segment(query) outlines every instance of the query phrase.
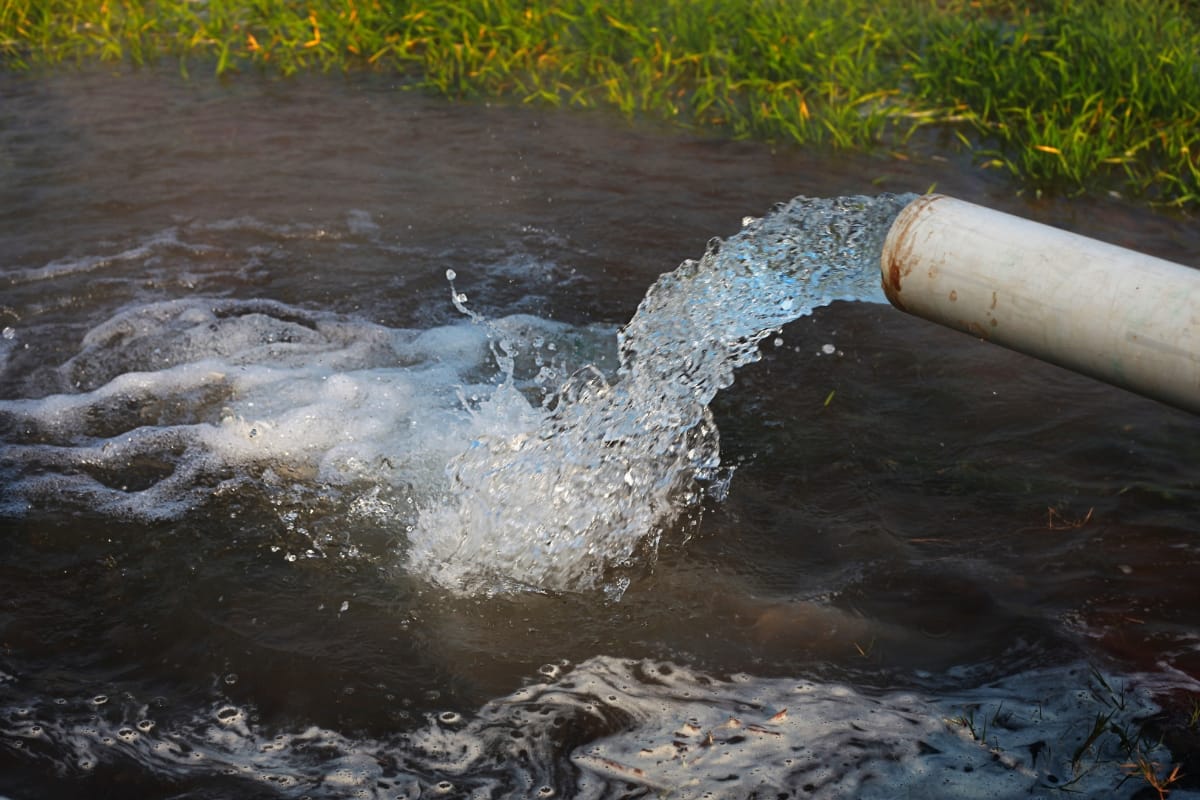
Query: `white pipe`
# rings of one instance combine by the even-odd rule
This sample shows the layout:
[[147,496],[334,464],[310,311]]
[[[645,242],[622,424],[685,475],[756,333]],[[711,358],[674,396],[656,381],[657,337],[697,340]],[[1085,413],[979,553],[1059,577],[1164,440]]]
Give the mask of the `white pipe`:
[[899,309],[1195,413],[1200,413],[1200,271],[941,195],[925,195],[906,206],[888,232],[881,260],[883,289],[891,303]]

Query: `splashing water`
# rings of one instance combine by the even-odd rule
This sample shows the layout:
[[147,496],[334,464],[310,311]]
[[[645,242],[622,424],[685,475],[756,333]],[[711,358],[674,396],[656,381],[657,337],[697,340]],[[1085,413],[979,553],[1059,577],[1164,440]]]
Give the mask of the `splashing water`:
[[[422,510],[408,556],[411,570],[455,591],[574,590],[601,586],[618,597],[626,583],[606,577],[606,569],[652,557],[664,528],[706,494],[723,492],[718,433],[707,405],[719,390],[732,384],[734,369],[759,358],[758,342],[784,324],[836,300],[883,301],[877,270],[883,241],[892,222],[912,195],[830,199],[795,198],[761,219],[746,219],[742,231],[725,240],[713,239],[701,260],[689,260],[656,281],[619,335],[619,369],[612,383],[594,368],[577,371],[542,409],[530,408],[509,381],[472,414],[504,417],[513,424],[504,434],[482,435],[449,464],[450,494],[443,502]],[[494,342],[497,359],[510,376],[514,345],[503,339]],[[482,322],[464,306],[465,297],[452,288],[455,305]]]
[[[18,397],[0,400],[0,514],[20,518],[41,508],[73,507],[91,513],[148,520],[180,519],[211,502],[256,495],[277,507],[288,529],[304,527],[302,551],[332,552],[334,533],[315,534],[293,518],[316,503],[332,503],[324,526],[335,532],[350,517],[407,533],[408,571],[459,594],[602,589],[617,598],[628,583],[624,567],[652,562],[663,531],[707,496],[721,496],[728,480],[708,404],[741,365],[759,358],[758,342],[787,322],[838,299],[882,301],[877,265],[886,231],[909,197],[793,199],[724,241],[713,239],[703,257],[661,277],[649,290],[632,320],[614,337],[611,327],[575,328],[526,316],[484,321],[455,289],[452,302],[475,323],[422,330],[395,329],[272,301],[191,297],[128,307],[86,333],[81,351],[57,369],[35,370],[5,391]],[[359,542],[345,541],[344,552],[357,552]]]

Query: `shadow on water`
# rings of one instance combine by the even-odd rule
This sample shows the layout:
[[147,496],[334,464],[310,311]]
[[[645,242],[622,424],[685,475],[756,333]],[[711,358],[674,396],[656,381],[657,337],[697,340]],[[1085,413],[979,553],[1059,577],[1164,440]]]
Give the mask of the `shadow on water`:
[[[393,736],[429,737],[430,714],[468,714],[524,687],[559,681],[596,656],[676,663],[719,680],[808,678],[847,684],[862,692],[956,693],[1027,671],[1086,661],[1126,675],[1149,673],[1194,693],[1200,488],[1191,470],[1200,455],[1200,427],[1189,416],[871,304],[839,303],[789,325],[713,404],[725,464],[736,466],[728,497],[667,532],[657,555],[627,569],[630,586],[618,603],[593,593],[457,598],[403,571],[404,526],[357,510],[371,495],[368,484],[324,485],[319,473],[203,468],[209,498],[165,520],[108,515],[51,495],[4,517],[0,546],[0,695],[0,791],[16,796],[214,796],[246,790],[238,763],[269,771],[260,739],[237,740],[260,755],[216,755],[191,742],[216,767],[199,773],[135,746],[120,758],[95,757],[105,724],[187,729],[210,709],[234,708],[262,731],[333,730],[379,758]],[[911,161],[823,154],[694,136],[596,115],[444,101],[394,91],[381,78],[242,78],[221,85],[146,72],[118,76],[84,72],[34,78],[0,75],[0,314],[0,390],[1,480],[29,477],[20,448],[52,441],[21,426],[20,401],[84,389],[59,367],[80,354],[83,334],[123,311],[181,298],[276,301],[305,326],[306,314],[343,314],[389,331],[459,323],[443,276],[453,268],[473,307],[494,318],[520,312],[579,325],[624,323],[657,275],[789,196],[937,190],[1185,263],[1200,264],[1200,236],[1194,223],[1109,199],[1023,201],[1002,178],[973,169],[954,154]],[[159,426],[186,425],[201,407],[216,420],[236,394],[142,397],[66,433],[65,446],[84,447]],[[131,497],[170,478],[186,442],[110,471],[100,453],[71,467]],[[616,769],[568,758],[570,749],[617,730],[642,707],[618,705],[603,725],[576,709],[550,777],[562,797],[579,769]],[[323,738],[291,766],[300,772],[355,747]],[[410,768],[431,786],[452,769],[431,758]],[[678,699],[704,682],[661,678]],[[156,368],[119,362],[95,367],[118,374]],[[275,783],[265,795],[300,796],[299,787]],[[39,739],[27,733],[32,718],[58,735]]]

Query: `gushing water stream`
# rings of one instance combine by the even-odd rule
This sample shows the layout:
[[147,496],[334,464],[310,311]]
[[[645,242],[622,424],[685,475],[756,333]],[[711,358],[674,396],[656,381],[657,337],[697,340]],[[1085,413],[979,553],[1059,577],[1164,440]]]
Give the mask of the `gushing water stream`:
[[[707,405],[719,390],[732,385],[736,368],[759,358],[759,342],[783,325],[835,300],[883,301],[877,271],[883,240],[893,219],[912,197],[884,195],[833,199],[795,198],[761,219],[747,218],[741,231],[725,240],[712,239],[705,254],[658,278],[618,337],[619,366],[612,382],[590,365],[572,376],[541,408],[528,407],[511,385],[513,351],[523,346],[492,333],[507,379],[483,408],[472,412],[512,420],[511,428],[478,438],[450,464],[450,496],[423,511],[411,541],[410,569],[454,590],[579,590],[602,583],[606,569],[653,555],[661,530],[708,492],[723,491],[718,434]],[[605,587],[617,597],[625,586],[618,580]]]

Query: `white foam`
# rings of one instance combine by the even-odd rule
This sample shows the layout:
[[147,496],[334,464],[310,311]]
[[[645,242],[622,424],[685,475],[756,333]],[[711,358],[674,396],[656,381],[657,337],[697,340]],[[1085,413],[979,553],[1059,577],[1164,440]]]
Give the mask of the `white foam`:
[[[59,382],[80,391],[0,402],[0,417],[7,431],[3,453],[11,474],[4,513],[22,514],[40,503],[76,505],[91,512],[149,519],[176,518],[212,498],[231,481],[247,481],[264,491],[279,483],[316,492],[354,486],[379,502],[352,505],[356,512],[413,507],[379,498],[381,488],[421,501],[444,493],[444,464],[484,432],[493,432],[532,407],[509,378],[503,401],[492,398],[501,379],[483,330],[469,323],[421,331],[401,330],[270,302],[193,298],[130,307],[86,333],[79,352],[58,370]],[[600,350],[613,331],[574,329],[526,316],[498,321],[497,328],[565,343],[587,341]]]

